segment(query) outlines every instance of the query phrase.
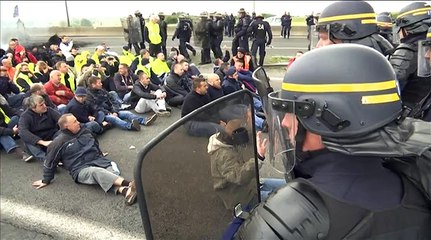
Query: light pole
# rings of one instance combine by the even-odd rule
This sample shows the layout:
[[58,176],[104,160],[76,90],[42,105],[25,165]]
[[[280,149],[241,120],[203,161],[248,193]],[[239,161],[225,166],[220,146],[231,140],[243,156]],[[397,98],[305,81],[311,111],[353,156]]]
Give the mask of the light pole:
[[65,0],[66,15],[67,17],[67,26],[70,27],[70,22],[68,10],[67,0]]

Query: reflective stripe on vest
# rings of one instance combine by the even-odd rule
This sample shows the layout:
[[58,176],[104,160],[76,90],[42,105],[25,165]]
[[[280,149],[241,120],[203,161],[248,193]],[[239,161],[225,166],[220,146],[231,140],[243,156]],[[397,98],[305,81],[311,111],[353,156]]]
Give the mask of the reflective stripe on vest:
[[10,121],[10,119],[3,110],[4,109],[0,108],[0,113],[4,116],[4,120],[7,125]]

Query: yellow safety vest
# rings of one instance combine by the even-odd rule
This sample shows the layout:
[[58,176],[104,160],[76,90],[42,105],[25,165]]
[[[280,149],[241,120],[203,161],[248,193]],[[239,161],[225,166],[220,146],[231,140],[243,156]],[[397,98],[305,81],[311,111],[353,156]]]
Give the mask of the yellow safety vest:
[[147,27],[148,31],[148,35],[149,39],[151,42],[151,44],[160,44],[162,39],[161,40],[159,24],[155,23],[154,23],[151,21],[149,21],[145,26]]
[[169,73],[170,71],[169,67],[168,67],[167,63],[159,59],[155,59],[151,64],[151,68],[155,74],[159,76],[164,73]]
[[4,109],[0,108],[0,114],[1,112],[4,117],[4,120],[7,125],[10,121],[10,119],[3,110]]
[[131,53],[127,51],[123,50],[122,54],[123,55],[119,56],[119,60],[120,64],[127,64],[129,67],[135,58],[135,56]]
[[[79,54],[74,58],[75,70],[78,74],[78,76],[81,72],[82,67],[86,64],[87,64],[87,56],[83,55],[83,53],[82,53],[80,54]],[[88,55],[90,54],[88,51]]]
[[138,65],[136,70],[135,71],[136,76],[141,69],[142,72],[143,70],[145,74],[149,77],[151,76],[150,69],[149,67],[144,66],[140,64],[141,65]]
[[26,75],[22,74],[24,73],[19,73],[14,81],[18,88],[19,88],[20,92],[23,92],[24,91],[24,87],[20,85],[19,84],[17,81],[18,78],[21,78],[26,81],[29,86],[33,85],[33,83],[31,79]]
[[91,58],[95,61],[96,64],[100,64],[99,57],[99,56],[96,51],[92,56]]
[[[69,76],[68,81],[71,91],[74,92],[76,88],[75,77],[75,75],[70,71],[68,71]],[[65,79],[65,75],[63,72],[61,75],[61,78],[60,82],[66,86],[67,86]]]
[[36,71],[35,70],[35,64],[33,62],[29,62],[31,63],[28,63],[29,70],[32,72]]

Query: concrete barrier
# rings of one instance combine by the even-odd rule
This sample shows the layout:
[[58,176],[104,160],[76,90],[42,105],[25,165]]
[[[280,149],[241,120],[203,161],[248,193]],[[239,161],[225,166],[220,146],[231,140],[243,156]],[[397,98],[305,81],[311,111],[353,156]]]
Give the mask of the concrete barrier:
[[[65,35],[73,37],[76,36],[123,36],[123,31],[122,27],[51,27],[49,28],[27,28],[25,32],[31,36],[39,37],[44,36],[51,36],[55,34],[61,35]],[[291,35],[296,36],[307,36],[307,26],[294,26],[291,30]],[[272,31],[274,36],[280,36],[281,28],[280,26],[273,26]],[[168,25],[168,35],[172,35],[174,33],[176,25]]]

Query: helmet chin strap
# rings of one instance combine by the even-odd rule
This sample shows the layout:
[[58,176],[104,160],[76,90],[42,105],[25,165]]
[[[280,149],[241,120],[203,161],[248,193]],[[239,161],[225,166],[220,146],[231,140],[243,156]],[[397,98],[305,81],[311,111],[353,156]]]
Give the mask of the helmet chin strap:
[[299,162],[307,158],[308,154],[308,151],[306,152],[303,151],[303,147],[307,130],[305,128],[299,120],[298,123],[298,128],[297,133],[295,137],[295,155]]

